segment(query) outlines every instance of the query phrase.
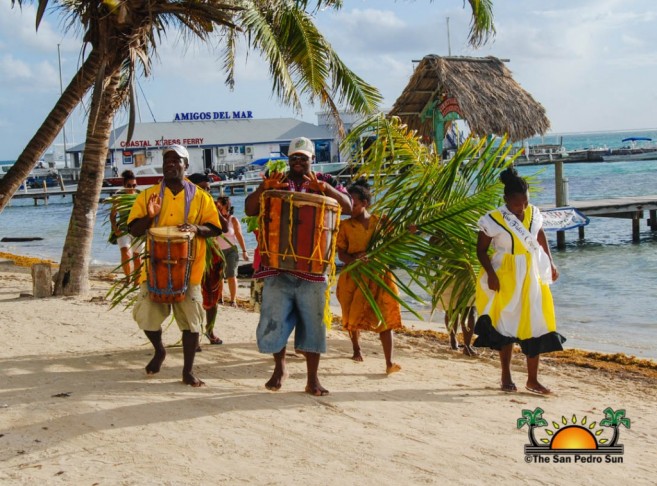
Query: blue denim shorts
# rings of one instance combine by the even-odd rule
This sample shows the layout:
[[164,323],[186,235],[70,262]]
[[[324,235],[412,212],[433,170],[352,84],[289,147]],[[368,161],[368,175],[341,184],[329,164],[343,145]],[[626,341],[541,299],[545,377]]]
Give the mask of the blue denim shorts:
[[310,282],[285,273],[265,278],[262,299],[260,318],[256,333],[258,348],[261,353],[275,354],[281,351],[287,344],[288,339],[294,329],[295,333],[294,348],[304,352],[326,353],[326,330],[323,320],[327,282]]

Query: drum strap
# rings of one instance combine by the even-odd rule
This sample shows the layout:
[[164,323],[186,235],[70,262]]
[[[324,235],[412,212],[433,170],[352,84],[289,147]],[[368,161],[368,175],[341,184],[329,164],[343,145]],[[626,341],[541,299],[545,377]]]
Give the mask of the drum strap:
[[[188,221],[188,217],[190,209],[191,203],[195,195],[197,186],[185,179],[183,181],[183,190],[185,198],[184,221],[185,225]],[[160,198],[163,202],[164,198],[165,185],[164,182],[160,182]],[[155,219],[155,226],[159,225],[158,224],[159,218],[159,213]]]

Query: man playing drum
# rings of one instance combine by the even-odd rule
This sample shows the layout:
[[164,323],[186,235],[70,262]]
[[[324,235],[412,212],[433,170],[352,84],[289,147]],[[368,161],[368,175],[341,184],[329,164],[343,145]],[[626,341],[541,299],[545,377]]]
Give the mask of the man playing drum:
[[[287,375],[285,358],[287,340],[295,329],[295,348],[305,356],[307,369],[306,392],[316,396],[326,395],[329,391],[321,386],[318,377],[320,354],[326,352],[326,330],[323,323],[324,310],[326,302],[327,276],[303,272],[264,267],[253,277],[264,278],[260,319],[256,333],[259,352],[273,354],[275,366],[272,376],[264,386],[271,391],[278,391]],[[348,193],[333,176],[311,172],[311,164],[315,156],[314,143],[306,137],[293,139],[288,150],[289,168],[287,173],[276,173],[266,176],[261,184],[245,199],[245,211],[248,216],[259,215],[261,194],[268,190],[283,190],[319,194],[336,200],[346,215],[351,213],[352,203]]]
[[[133,236],[143,236],[152,228],[170,227],[171,233],[181,233],[190,238],[191,256],[179,260],[188,267],[182,271],[188,281],[181,284],[185,295],[180,295],[180,301],[172,296],[171,303],[161,302],[168,297],[150,286],[154,280],[163,280],[161,275],[154,276],[155,271],[153,261],[155,242],[148,238],[147,257],[142,269],[140,292],[133,309],[133,317],[154,347],[154,356],[146,367],[146,374],[151,375],[158,373],[166,356],[166,352],[162,340],[162,324],[172,311],[182,333],[184,363],[182,377],[182,382],[197,388],[205,383],[193,375],[192,370],[200,333],[203,327],[205,315],[202,303],[201,282],[205,265],[206,238],[221,234],[221,225],[215,204],[208,192],[199,189],[183,176],[189,165],[189,154],[184,146],[173,145],[163,150],[163,181],[143,191],[136,200],[128,219],[130,231]],[[164,262],[170,266],[179,264],[177,259],[172,257]],[[165,275],[163,279],[171,281],[171,275]],[[171,273],[180,274],[180,269],[174,269]]]

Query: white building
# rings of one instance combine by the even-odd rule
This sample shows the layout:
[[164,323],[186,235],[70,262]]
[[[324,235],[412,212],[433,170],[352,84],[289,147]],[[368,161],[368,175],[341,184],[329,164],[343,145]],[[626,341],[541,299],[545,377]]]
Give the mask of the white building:
[[[286,155],[291,140],[302,135],[315,143],[316,163],[337,163],[341,161],[336,132],[331,118],[319,113],[320,124],[316,125],[290,118],[255,119],[249,111],[233,112],[209,112],[177,113],[173,122],[136,123],[131,142],[126,140],[127,125],[115,129],[111,136],[105,175],[120,174],[123,170],[146,166],[162,167],[162,148],[172,144],[184,145],[190,153],[190,166],[189,173],[202,172],[207,169],[223,172],[233,171],[237,167],[245,166],[258,159]],[[74,167],[80,167],[84,143],[67,150],[74,156]],[[348,128],[354,120],[347,118],[344,123]]]

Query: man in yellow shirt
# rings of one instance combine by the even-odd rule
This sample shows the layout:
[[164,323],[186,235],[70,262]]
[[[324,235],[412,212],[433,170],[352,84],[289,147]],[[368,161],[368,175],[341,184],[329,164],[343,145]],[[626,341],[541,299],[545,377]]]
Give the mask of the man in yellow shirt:
[[[162,340],[162,324],[172,311],[182,333],[184,360],[182,382],[197,388],[205,383],[192,374],[193,363],[205,316],[202,304],[201,282],[205,267],[206,238],[217,236],[221,233],[221,225],[216,207],[210,195],[184,178],[185,172],[189,165],[189,155],[184,146],[173,145],[163,150],[163,181],[145,190],[137,197],[128,219],[130,233],[134,236],[142,236],[152,227],[176,226],[180,231],[190,232],[196,234],[190,244],[194,245],[195,257],[191,265],[189,282],[184,301],[171,304],[150,301],[147,283],[148,263],[142,267],[140,292],[133,309],[133,317],[153,345],[155,354],[146,367],[146,374],[151,375],[158,373],[166,356],[166,352]],[[147,247],[147,254],[152,250]]]

